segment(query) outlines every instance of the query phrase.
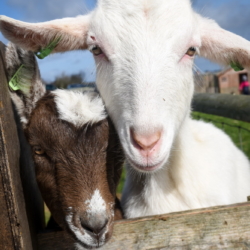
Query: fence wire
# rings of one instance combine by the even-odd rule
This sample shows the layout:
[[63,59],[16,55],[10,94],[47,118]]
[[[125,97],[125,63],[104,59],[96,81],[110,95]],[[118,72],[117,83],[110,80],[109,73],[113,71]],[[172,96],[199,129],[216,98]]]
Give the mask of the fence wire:
[[[250,129],[248,129],[240,125],[234,125],[227,122],[218,121],[214,119],[204,117],[201,115],[193,113],[193,118],[197,120],[201,120],[212,123],[226,132],[233,140],[239,147],[242,151],[243,151],[250,157],[249,149],[250,149]],[[225,126],[232,128],[238,131],[238,143],[234,140],[236,139],[231,137],[233,136],[225,131],[225,129],[226,127]],[[248,148],[244,150],[244,141],[245,141],[242,135],[242,133],[243,131],[247,133],[249,138],[249,140],[246,141]],[[232,121],[234,121],[233,119]]]

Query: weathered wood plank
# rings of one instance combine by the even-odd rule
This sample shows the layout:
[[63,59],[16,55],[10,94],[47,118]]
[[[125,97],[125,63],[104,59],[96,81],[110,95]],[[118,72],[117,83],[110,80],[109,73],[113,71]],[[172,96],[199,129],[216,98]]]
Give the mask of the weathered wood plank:
[[[0,240],[0,249],[32,249],[32,245],[30,237],[29,227],[26,214],[23,194],[19,171],[19,160],[20,150],[16,126],[12,109],[12,106],[8,91],[7,81],[5,75],[3,55],[4,51],[4,46],[0,43],[0,176],[3,186],[0,203],[6,203],[5,210],[0,212],[0,219],[7,223],[5,228],[0,227],[2,237]],[[9,241],[14,246],[8,247]],[[8,220],[2,217],[6,216],[6,211]]]
[[[151,217],[140,218],[136,219],[119,221],[115,223],[113,236],[109,243],[107,243],[101,250],[139,250],[168,249],[172,250],[189,249],[242,249],[250,249],[250,203],[243,203],[227,206],[223,206],[168,214]],[[66,250],[74,249],[71,239],[63,232],[55,232],[51,233],[46,233],[38,235],[40,250]]]
[[[12,230],[9,218],[8,209],[5,197],[5,189],[3,185],[3,181],[2,178],[0,178],[0,209],[1,213],[0,218],[1,222],[0,237],[0,249],[6,250],[10,249],[14,249],[14,243],[12,235]],[[2,161],[3,161],[1,152],[3,152],[2,146],[3,144],[1,140],[1,134],[0,136],[0,168],[2,168]],[[1,100],[0,102],[1,104]],[[0,132],[1,133],[1,129]]]
[[[37,245],[36,236],[38,229],[34,224],[35,223],[39,224],[37,218],[39,218],[38,213],[38,207],[34,205],[37,198],[29,197],[33,194],[36,187],[34,184],[35,180],[35,175],[30,175],[34,170],[28,159],[30,159],[30,154],[25,152],[25,140],[21,136],[21,152],[20,148],[17,128],[8,89],[7,81],[5,73],[4,56],[4,46],[0,41],[0,210],[0,217],[1,225],[5,225],[0,227],[0,249],[13,250],[11,249],[26,250],[37,249]],[[19,123],[18,131],[22,131]],[[33,211],[35,211],[35,215],[31,219]],[[39,193],[35,195],[39,198]],[[24,180],[22,184],[22,176]]]
[[250,96],[240,95],[218,94],[213,94],[204,93],[200,94],[195,94],[193,99],[192,104],[193,111],[196,111],[209,114],[221,116],[237,120],[245,121],[246,122],[250,122]]

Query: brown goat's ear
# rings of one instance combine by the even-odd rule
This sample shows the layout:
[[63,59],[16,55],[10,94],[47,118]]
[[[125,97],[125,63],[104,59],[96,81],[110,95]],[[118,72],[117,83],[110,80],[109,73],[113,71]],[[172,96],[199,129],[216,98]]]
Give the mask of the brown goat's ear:
[[32,111],[35,107],[36,103],[45,93],[45,87],[42,83],[39,70],[36,59],[33,52],[24,50],[11,43],[10,42],[6,48],[5,57],[7,76],[9,84],[10,94],[19,114],[22,123],[24,127],[28,123],[29,117]]
[[243,38],[237,35],[223,29],[217,24],[212,20],[207,19],[197,15],[201,35],[201,39],[202,45],[200,49],[200,55],[218,63],[225,65],[232,65],[230,64],[238,65],[239,69],[242,65],[242,67],[250,69],[250,42]]
[[8,17],[4,16],[0,16],[0,30],[5,37],[12,42],[16,44],[24,49],[33,51],[34,52],[38,52],[42,49],[46,48],[50,43],[56,39],[59,39],[59,42],[53,51],[54,52],[62,52],[71,50],[86,49],[86,37],[88,29],[89,23],[89,15],[84,16],[80,16],[73,18],[67,18],[61,19],[40,23],[29,23],[18,21]]

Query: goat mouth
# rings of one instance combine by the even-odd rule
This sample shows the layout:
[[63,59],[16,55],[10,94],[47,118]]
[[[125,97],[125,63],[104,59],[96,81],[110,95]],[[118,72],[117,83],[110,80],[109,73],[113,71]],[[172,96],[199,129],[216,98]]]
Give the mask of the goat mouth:
[[77,240],[76,244],[75,242],[76,248],[78,250],[93,249],[101,248],[106,242],[107,241],[103,242],[99,242],[98,244],[89,245],[82,242],[78,240]]
[[164,160],[158,162],[158,163],[150,165],[141,165],[136,163],[132,160],[128,158],[127,159],[130,165],[140,172],[148,173],[157,171],[158,170],[161,168],[165,161],[165,159],[162,159]]
[[107,243],[110,238],[109,236],[107,237],[101,237],[98,239],[96,239],[96,238],[86,234],[87,233],[83,234],[82,235],[82,231],[81,233],[80,230],[77,232],[73,232],[70,230],[67,231],[71,231],[70,233],[73,238],[75,241],[76,248],[77,250],[90,249],[96,249],[101,247]]

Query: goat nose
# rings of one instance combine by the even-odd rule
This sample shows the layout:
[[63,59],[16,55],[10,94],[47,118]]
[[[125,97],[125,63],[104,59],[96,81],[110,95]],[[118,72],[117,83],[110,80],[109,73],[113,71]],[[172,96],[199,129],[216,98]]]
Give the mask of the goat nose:
[[98,238],[104,234],[102,233],[105,233],[107,225],[108,225],[108,220],[90,220],[86,221],[82,219],[81,220],[81,225],[84,230],[90,235],[94,237]]
[[160,139],[161,137],[161,131],[159,130],[153,133],[149,134],[144,134],[136,133],[132,128],[131,130],[131,136],[133,140],[133,141],[138,148],[144,151],[148,152],[152,150],[156,145]]

